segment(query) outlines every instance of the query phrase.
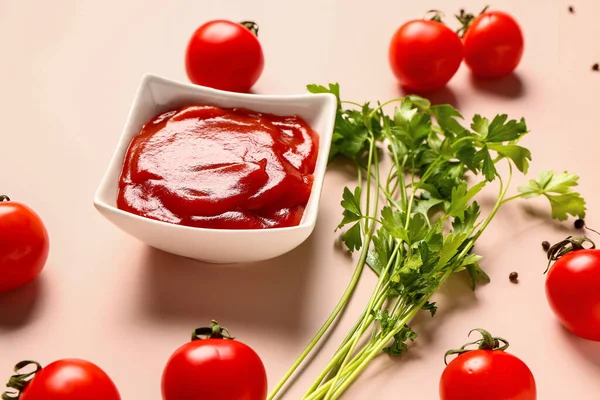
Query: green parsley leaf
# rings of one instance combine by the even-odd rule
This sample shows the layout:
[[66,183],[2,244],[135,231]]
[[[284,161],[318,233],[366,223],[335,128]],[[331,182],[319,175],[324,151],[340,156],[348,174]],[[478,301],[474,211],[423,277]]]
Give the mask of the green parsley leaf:
[[349,223],[357,221],[361,219],[362,215],[360,203],[361,201],[361,193],[362,191],[360,187],[356,187],[353,194],[348,187],[344,187],[343,200],[341,201],[341,205],[343,208],[343,219],[339,225],[338,224],[338,229]]
[[488,148],[495,151],[502,156],[510,158],[514,163],[517,168],[523,173],[527,173],[529,166],[529,162],[532,158],[529,150],[521,146],[514,144],[505,144],[507,145],[491,143],[488,144]]
[[513,141],[518,139],[522,136],[527,133],[527,127],[524,119],[522,119],[518,122],[515,120],[511,120],[507,122],[508,116],[505,114],[501,115],[497,115],[488,126],[488,133],[485,138],[486,142],[490,143],[494,142],[499,143],[497,142]]
[[453,228],[454,232],[459,233],[465,233],[468,235],[470,235],[474,228],[478,218],[480,214],[480,208],[477,202],[473,201],[465,210],[464,216],[460,218],[455,218],[453,222]]
[[350,251],[359,250],[362,246],[362,239],[360,223],[355,223],[351,228],[341,235],[342,240]]
[[418,270],[421,266],[423,263],[421,259],[420,253],[415,253],[406,261],[404,267],[409,270]]
[[448,215],[460,218],[463,218],[466,209],[469,202],[475,195],[481,191],[486,184],[486,181],[482,181],[467,190],[467,183],[463,182],[452,190],[452,195],[450,204],[446,211]]
[[390,233],[392,237],[403,240],[409,244],[409,240],[408,232],[404,228],[406,222],[406,218],[405,214],[400,211],[393,211],[391,207],[387,206],[382,209],[381,214],[381,221],[384,228]]
[[552,171],[544,171],[539,176],[537,180],[531,180],[525,185],[518,188],[524,198],[532,198],[542,195],[548,198],[550,202],[552,213],[552,217],[561,220],[566,220],[570,215],[584,219],[586,212],[586,205],[584,200],[579,193],[575,192],[571,189],[577,185],[579,176],[565,172],[558,174]]
[[429,213],[431,209],[432,208],[438,205],[443,202],[443,200],[436,198],[432,198],[430,199],[422,200],[418,201],[416,205],[413,208],[413,212],[416,214],[420,214],[424,216],[427,220],[429,217]]
[[452,133],[456,134],[461,133],[465,131],[465,128],[455,119],[458,118],[463,119],[463,116],[455,108],[448,104],[441,105],[436,105],[431,107],[431,110],[437,121],[440,127],[447,133]]
[[472,290],[475,290],[477,285],[481,283],[488,283],[490,280],[489,276],[481,268],[478,263],[474,263],[467,266],[466,265],[466,269],[470,278]]
[[423,142],[424,139],[427,138],[431,131],[431,118],[429,114],[423,113],[418,113],[416,108],[407,108],[412,107],[411,103],[404,101],[401,106],[402,107],[396,109],[394,120],[395,125],[392,129],[399,137],[410,149],[414,149]]
[[408,349],[407,341],[414,341],[419,335],[411,329],[408,325],[404,325],[404,326],[394,337],[393,343],[388,347],[386,347],[382,350],[387,354],[397,356],[404,354]]
[[428,232],[428,226],[424,217],[422,214],[417,214],[410,219],[407,234],[408,239],[407,244],[412,245],[419,241],[423,240],[426,236]]
[[374,236],[372,237],[373,247],[369,251],[367,257],[367,263],[376,274],[379,275],[383,269],[387,266],[393,251],[390,245],[390,236],[388,231],[384,229],[378,229]]
[[419,253],[422,264],[419,271],[423,274],[429,274],[436,266],[438,264],[440,251],[443,245],[443,236],[441,230],[442,224],[438,221],[425,240],[425,241],[419,243],[417,248]]
[[462,271],[462,270],[466,269],[467,266],[478,263],[483,257],[479,255],[475,254],[469,254],[463,258],[460,263],[456,269],[456,272]]
[[[368,146],[369,128],[372,122],[370,118],[365,118],[365,113],[372,111],[367,102],[360,110],[343,110],[340,98],[340,88],[338,83],[332,83],[327,87],[320,85],[307,85],[307,90],[312,93],[331,93],[335,95],[338,100],[338,107],[335,125],[329,157],[330,162],[339,155],[343,156],[352,160],[356,160],[359,156],[367,150]],[[373,133],[378,136],[382,127],[373,128]]]
[[471,171],[477,173],[479,169],[479,165],[475,161],[475,157],[477,151],[472,141],[464,141],[458,148],[455,155],[457,159],[464,163]]
[[464,233],[452,232],[446,236],[440,253],[440,258],[436,267],[438,269],[443,267],[456,255],[457,251],[462,244],[467,239],[468,235]]
[[332,141],[332,153],[330,154],[330,158],[334,157],[335,155],[340,154],[350,159],[355,160],[363,152],[365,152],[368,145],[368,138],[369,134],[367,129],[361,122],[354,119],[350,119],[347,115],[345,115],[341,117],[340,116],[341,122],[337,123]]
[[396,125],[404,126],[406,127],[417,113],[418,109],[413,107],[413,104],[409,101],[405,100],[401,102],[400,107],[396,108],[394,114],[394,121]]
[[383,332],[386,332],[392,327],[393,323],[388,310],[371,310],[370,314],[371,314],[376,321],[379,321],[381,328]]
[[443,244],[442,223],[438,220],[434,226],[430,230],[425,238],[426,247],[433,252],[437,252],[441,250]]
[[426,110],[430,108],[431,104],[431,102],[427,99],[417,95],[412,94],[405,97],[405,101],[409,101],[413,104],[419,108],[424,109]]
[[428,225],[423,215],[419,214],[414,215],[409,222],[408,229],[404,229],[406,222],[406,218],[404,214],[398,211],[392,212],[391,208],[387,207],[382,210],[382,223],[384,228],[394,237],[402,240],[409,245],[413,245],[415,243],[424,239],[428,231]]
[[482,166],[481,169],[487,181],[491,182],[496,178],[497,172],[493,161],[488,150],[487,146],[485,146],[476,153],[474,158],[476,163],[482,162]]
[[566,193],[568,194],[556,195],[550,195],[546,194],[546,196],[550,201],[552,213],[552,217],[561,220],[566,220],[569,214],[576,217],[585,218],[586,208],[585,202],[579,193]]
[[571,192],[571,188],[577,186],[579,177],[576,175],[565,172],[557,174],[553,171],[542,171],[536,180],[530,180],[528,184],[523,186],[519,187],[519,191],[525,194],[523,198],[530,198],[547,193],[565,194]]
[[330,83],[328,89],[324,86],[315,84],[311,84],[307,85],[307,90],[311,93],[315,94],[322,93],[330,93],[335,95],[338,100],[338,103],[340,103],[340,87],[339,83]]
[[482,117],[478,114],[476,114],[473,118],[471,126],[472,130],[476,132],[483,138],[487,137],[488,133],[489,124],[489,120],[486,118]]
[[432,318],[433,317],[434,317],[436,313],[438,308],[435,302],[430,302],[428,301],[423,305],[422,309],[430,312]]

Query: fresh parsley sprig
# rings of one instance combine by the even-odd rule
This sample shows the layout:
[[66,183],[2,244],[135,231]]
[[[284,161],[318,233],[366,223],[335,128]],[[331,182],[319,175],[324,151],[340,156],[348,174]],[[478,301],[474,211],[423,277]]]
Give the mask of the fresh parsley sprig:
[[[550,202],[553,217],[563,221],[570,215],[583,218],[585,214],[585,202],[574,189],[579,177],[566,173],[543,172],[538,178],[518,188],[519,193],[507,198],[514,169],[526,174],[531,160],[531,152],[517,143],[529,132],[525,120],[514,120],[500,114],[490,119],[475,114],[469,127],[464,126],[462,115],[452,105],[431,105],[429,101],[417,96],[408,96],[375,106],[341,101],[339,84],[309,85],[308,90],[313,93],[332,93],[338,98],[338,106],[330,156],[330,161],[343,157],[357,166],[358,185],[354,188],[345,188],[342,197],[343,218],[338,227],[345,230],[341,238],[349,250],[360,253],[355,271],[347,288],[329,318],[270,395],[268,399],[274,399],[298,367],[321,339],[346,305],[366,264],[378,275],[378,281],[364,310],[325,368],[305,394],[304,400],[337,399],[378,354],[402,355],[418,335],[410,327],[410,322],[421,309],[435,315],[438,306],[429,299],[453,273],[466,271],[471,279],[473,288],[489,279],[478,263],[483,258],[473,252],[474,244],[491,222],[501,206],[514,199],[545,196]],[[495,205],[487,215],[483,216],[475,197],[487,184],[498,180],[499,191]],[[379,151],[386,147],[392,164],[386,174],[380,172]],[[497,170],[498,163],[507,163],[509,172],[505,178]],[[392,103],[398,104],[391,116],[385,114],[384,107]]]

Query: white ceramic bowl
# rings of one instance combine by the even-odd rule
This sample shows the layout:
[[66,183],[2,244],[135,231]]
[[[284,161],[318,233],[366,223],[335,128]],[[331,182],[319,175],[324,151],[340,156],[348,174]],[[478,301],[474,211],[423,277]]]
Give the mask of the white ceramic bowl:
[[[330,94],[276,95],[260,95],[232,93],[189,84],[180,83],[152,75],[145,75],[140,84],[123,131],[107,170],[95,195],[94,204],[100,213],[119,228],[151,246],[175,254],[211,263],[227,263],[252,262],[274,258],[288,252],[303,243],[311,234],[316,223],[319,203],[336,114],[336,97]],[[320,135],[319,150],[312,191],[301,222],[298,226],[282,228],[241,230],[210,229],[182,226],[163,222],[143,217],[116,208],[118,184],[124,158],[131,140],[152,117],[178,107],[191,104],[206,104],[224,107],[243,107],[258,111],[280,115],[299,115]]]

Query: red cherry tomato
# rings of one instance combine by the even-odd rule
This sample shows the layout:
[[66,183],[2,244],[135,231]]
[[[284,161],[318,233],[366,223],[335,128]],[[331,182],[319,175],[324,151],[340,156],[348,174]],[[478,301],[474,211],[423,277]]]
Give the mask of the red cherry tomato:
[[239,92],[248,92],[260,77],[264,66],[264,58],[262,48],[257,38],[258,26],[252,22],[237,23],[224,20],[214,20],[206,23],[198,28],[192,36],[187,46],[185,62],[188,77],[193,83],[218,89]]
[[49,240],[47,231],[40,217],[29,207],[20,203],[11,201],[7,196],[0,196],[0,293],[5,292],[21,287],[36,278],[45,266],[49,250]]
[[450,79],[454,76],[460,65],[463,57],[463,45],[458,35],[442,23],[430,20],[415,20],[402,25],[393,36],[389,49],[389,60],[392,71],[402,86],[417,92],[426,92],[439,89],[446,85]]
[[472,70],[474,75],[487,78],[493,78],[505,76],[513,72],[520,62],[524,51],[524,38],[520,27],[513,17],[503,12],[497,11],[491,11],[483,13],[472,21],[464,36],[464,52],[466,65]]
[[490,334],[483,330],[479,330],[485,338],[477,342],[480,348],[476,350],[466,350],[464,345],[460,350],[450,351],[446,355],[459,353],[458,357],[448,364],[442,374],[440,382],[440,400],[536,400],[537,394],[535,380],[530,370],[525,363],[518,358],[502,350],[509,346],[501,339],[505,346],[498,348],[497,338],[492,338]]
[[[248,346],[238,341],[229,338],[229,333],[213,321],[211,328],[200,328],[195,331],[193,340],[176,350],[169,360],[164,370],[162,380],[162,390],[163,400],[204,400],[208,399],[231,400],[265,400],[267,395],[267,381],[265,368],[259,356]],[[208,339],[199,339],[199,335],[207,335]]]
[[[15,368],[16,375],[11,378],[7,386],[21,393],[14,399],[25,400],[120,400],[120,395],[114,383],[104,371],[94,364],[80,359],[64,359],[55,362],[43,368],[36,362],[26,361],[18,364]],[[31,364],[36,365],[36,370],[31,373],[18,373],[21,369],[25,368]]]
[[[583,249],[570,252],[559,258],[552,266],[548,273],[546,281],[546,297],[553,311],[563,325],[576,335],[589,340],[600,341],[600,250],[594,249]],[[559,248],[575,241],[581,243],[584,238],[570,238],[555,246],[550,250]]]

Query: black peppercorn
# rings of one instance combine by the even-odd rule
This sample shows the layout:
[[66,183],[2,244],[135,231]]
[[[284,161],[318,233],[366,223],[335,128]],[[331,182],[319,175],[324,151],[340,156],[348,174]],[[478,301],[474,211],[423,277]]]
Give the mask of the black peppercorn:
[[592,70],[597,72],[600,71],[600,65],[599,63],[595,63],[592,67]]
[[542,243],[542,247],[544,251],[548,251],[550,247],[550,243],[547,241],[543,241]]
[[569,6],[568,9],[570,13],[574,13],[575,11],[573,6]]
[[581,229],[585,227],[585,223],[583,219],[577,219],[574,223],[574,227],[577,229]]
[[518,273],[516,272],[511,272],[509,275],[509,280],[513,283],[517,283],[518,281]]

